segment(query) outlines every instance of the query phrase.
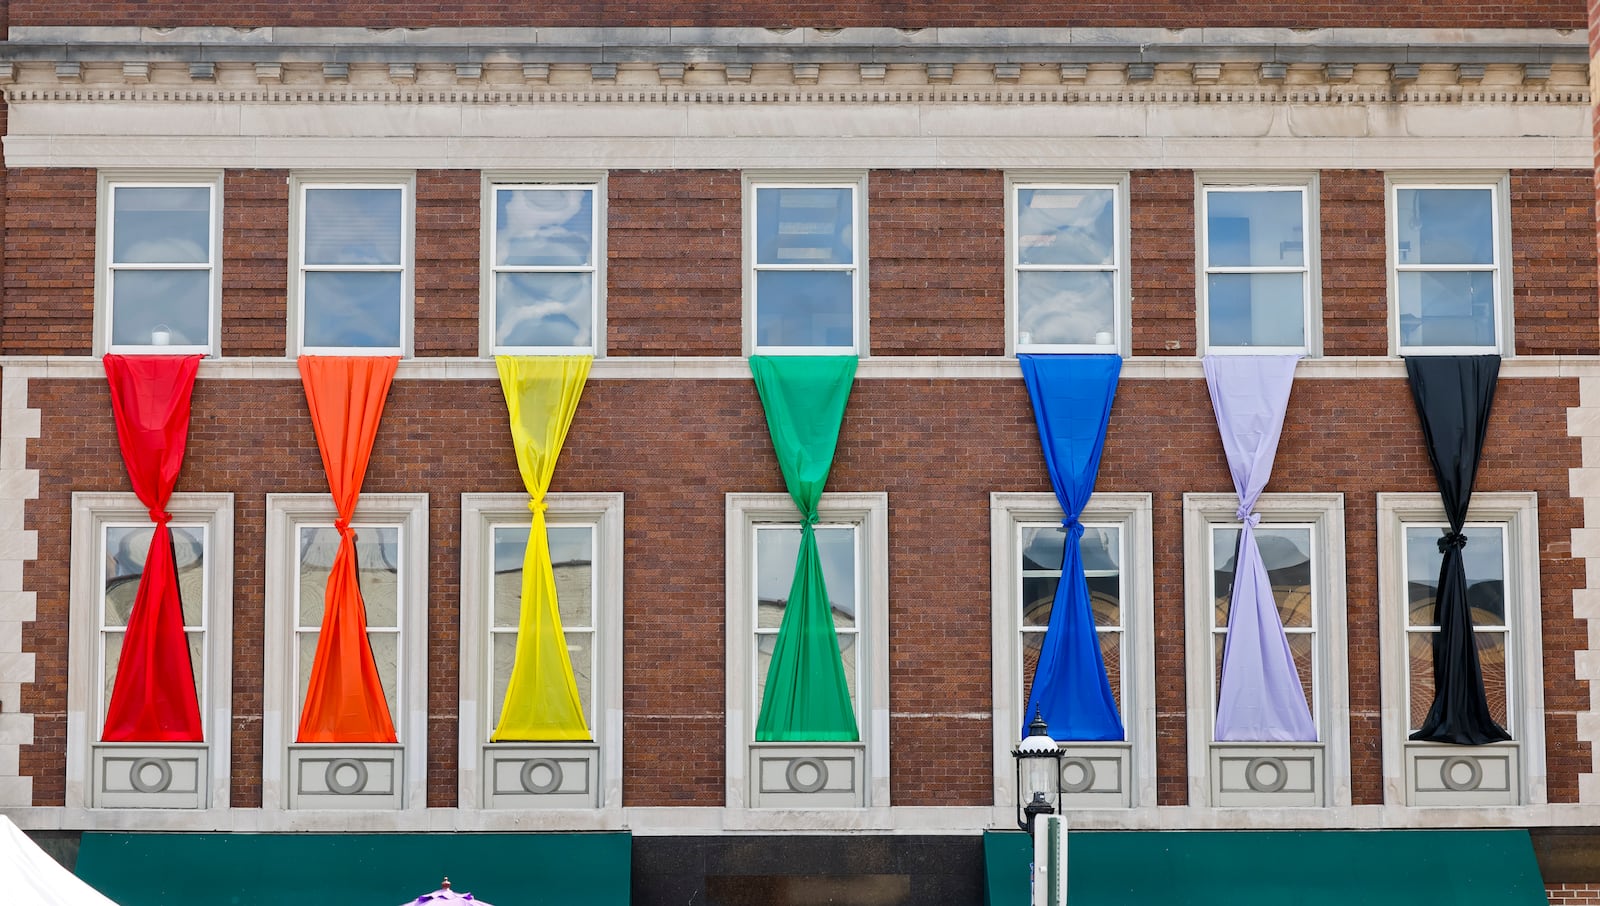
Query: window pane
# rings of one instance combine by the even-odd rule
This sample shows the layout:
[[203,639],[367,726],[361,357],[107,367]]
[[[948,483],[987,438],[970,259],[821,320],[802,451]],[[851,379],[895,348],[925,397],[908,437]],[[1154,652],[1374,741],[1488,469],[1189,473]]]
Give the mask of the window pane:
[[123,270],[112,273],[111,342],[119,346],[168,346],[205,345],[210,343],[209,324],[212,273],[208,270],[166,271],[162,270]]
[[[756,540],[757,627],[774,630],[780,626],[793,581],[798,557],[801,530],[797,527],[777,526],[757,528]],[[854,628],[856,609],[856,575],[854,531],[851,527],[820,527],[815,530],[835,627]]]
[[1507,719],[1508,682],[1507,663],[1507,634],[1503,632],[1475,632],[1475,638],[1484,687],[1491,717],[1503,728],[1510,729]]
[[[398,559],[399,529],[393,526],[355,526],[359,583],[368,625],[377,628],[395,628],[398,612]],[[301,627],[321,627],[327,583],[339,544],[338,532],[332,526],[301,526],[300,531],[300,553],[299,618]]]
[[305,265],[401,265],[403,191],[398,188],[307,188],[305,195]]
[[1305,344],[1304,275],[1296,273],[1282,274],[1212,274],[1207,276],[1208,290],[1209,341],[1212,346],[1276,346],[1299,347]]
[[[1311,532],[1309,528],[1262,525],[1256,530],[1255,535],[1273,592],[1281,623],[1287,629],[1312,627],[1313,623],[1313,606],[1311,548]],[[1214,585],[1216,626],[1226,626],[1235,574],[1236,556],[1241,531],[1236,528],[1215,528],[1213,532]]]
[[574,674],[581,707],[586,715],[590,714],[591,693],[593,681],[593,632],[566,632],[565,639],[569,657]]
[[210,261],[210,189],[205,187],[114,187],[112,264],[148,263],[185,264],[204,264]]
[[1399,317],[1402,344],[1408,346],[1491,346],[1495,344],[1495,300],[1494,275],[1487,271],[1402,271],[1397,274]]
[[494,526],[493,531],[494,558],[493,571],[493,627],[519,627],[520,606],[524,556],[529,533],[528,526]]
[[1120,662],[1122,633],[1118,632],[1103,632],[1098,634],[1102,657],[1104,662],[1111,691],[1119,712],[1121,712],[1121,681]]
[[1113,342],[1115,310],[1115,273],[1107,271],[1074,272],[1046,271],[1023,271],[1017,273],[1018,340],[1022,345],[1043,344],[1107,345]]
[[322,623],[327,583],[339,541],[337,532],[331,527],[302,526],[299,530],[298,625],[302,627],[318,628]]
[[[106,626],[126,626],[131,613],[153,535],[153,525],[139,526],[110,526],[106,528],[105,574],[106,578],[104,617]],[[177,573],[184,624],[190,627],[202,627],[205,588],[203,529],[196,526],[171,525],[172,546]]]
[[1432,645],[1434,633],[1426,632],[1408,632],[1409,661],[1408,665],[1410,729],[1415,730],[1421,727],[1426,718],[1434,698],[1433,665]]
[[585,189],[500,189],[496,191],[495,264],[514,266],[589,266],[592,262],[593,192]]
[[484,738],[487,738],[498,723],[503,707],[510,676],[514,665],[516,635],[512,633],[494,633],[492,637],[492,655],[493,659],[491,685],[489,726]]
[[1053,609],[1053,603],[1057,590],[1059,579],[1055,576],[1029,576],[1022,579],[1023,598],[1022,605],[1023,626],[1047,626]]
[[495,345],[500,346],[524,346],[533,347],[556,346],[592,346],[593,275],[586,273],[503,273],[496,276],[495,315]]
[[858,692],[857,633],[839,633],[838,640],[846,683],[853,710],[859,716]]
[[759,715],[772,658],[775,649],[776,633],[758,633],[756,637],[755,692],[755,714]]
[[1493,264],[1493,190],[1486,188],[1414,189],[1402,188],[1397,190],[1397,262],[1403,264]]
[[402,275],[397,272],[307,272],[304,276],[305,295],[303,308],[305,344],[311,347],[380,347],[399,348],[401,341],[401,307]]
[[[1497,628],[1506,626],[1505,534],[1503,525],[1469,526],[1463,530],[1468,540],[1463,559],[1466,570],[1468,602],[1474,627]],[[1405,533],[1409,609],[1408,626],[1436,626],[1434,609],[1442,560],[1437,544],[1445,529],[1437,526],[1406,526]]]
[[1024,632],[1022,636],[1022,673],[1024,702],[1032,687],[1041,653],[1045,636],[1045,632]]
[[1021,529],[1022,566],[1023,571],[1050,570],[1058,574],[1063,566],[1066,533],[1064,527],[1057,526],[1026,526]]
[[[1048,626],[1058,588],[1066,533],[1061,526],[1026,526],[1021,529],[1022,609],[1023,626]],[[1119,528],[1112,526],[1087,526],[1080,542],[1080,551],[1086,574],[1092,615],[1097,626],[1120,626],[1120,564]]]
[[557,592],[558,605],[563,627],[581,629],[593,626],[593,569],[592,534],[588,526],[551,526],[547,530]]
[[1315,673],[1314,666],[1314,636],[1310,633],[1288,633],[1287,638],[1290,650],[1308,707],[1315,707],[1314,686]]
[[303,712],[309,685],[309,678],[312,670],[319,632],[315,631],[297,633],[298,645],[298,670],[297,683],[299,710]]
[[1302,209],[1303,192],[1297,191],[1239,191],[1211,190],[1206,193],[1207,213],[1207,236],[1210,267],[1298,267],[1304,265],[1304,243]]
[[203,528],[188,526],[169,526],[173,544],[174,561],[177,573],[184,625],[190,627],[204,627],[205,574]]
[[847,188],[789,187],[766,187],[756,189],[757,226],[756,247],[758,264],[844,265],[853,264],[853,229],[852,190]]
[[1119,529],[1115,527],[1103,527],[1089,526],[1080,541],[1080,549],[1090,594],[1091,611],[1097,626],[1121,626],[1120,600],[1121,596]]
[[761,271],[756,274],[757,297],[756,328],[758,344],[762,346],[823,346],[846,347],[854,344],[852,282],[854,274],[844,271]]
[[[369,638],[375,663],[392,720],[400,713],[397,707],[399,633],[389,632],[370,632]],[[397,731],[400,722],[396,721]]]
[[1019,264],[1111,265],[1114,260],[1115,236],[1115,192],[1109,188],[1019,188],[1017,195],[1017,260]]

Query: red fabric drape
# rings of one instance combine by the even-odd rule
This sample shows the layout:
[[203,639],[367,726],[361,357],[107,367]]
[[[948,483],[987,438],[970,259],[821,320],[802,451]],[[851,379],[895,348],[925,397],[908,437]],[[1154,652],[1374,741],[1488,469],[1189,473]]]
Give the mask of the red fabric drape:
[[111,742],[202,742],[203,732],[183,618],[166,505],[169,501],[182,465],[190,417],[192,390],[201,356],[104,356],[121,451],[135,494],[149,510],[155,527],[124,638],[102,738]]
[[398,358],[388,357],[335,357],[307,356],[299,358],[299,366],[321,455],[338,515],[336,522],[340,540],[326,588],[324,614],[297,737],[299,742],[326,743],[396,742],[396,736],[368,639],[364,603],[360,593],[353,531],[349,528]]

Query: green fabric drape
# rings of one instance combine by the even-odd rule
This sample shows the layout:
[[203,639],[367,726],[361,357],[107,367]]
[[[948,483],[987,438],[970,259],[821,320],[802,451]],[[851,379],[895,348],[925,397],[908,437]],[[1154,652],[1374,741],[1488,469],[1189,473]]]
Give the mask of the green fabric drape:
[[759,741],[858,741],[860,736],[848,689],[815,535],[818,507],[836,448],[839,430],[857,366],[857,357],[754,356],[749,362],[786,486],[802,517],[801,541],[795,573],[768,672],[755,738]]

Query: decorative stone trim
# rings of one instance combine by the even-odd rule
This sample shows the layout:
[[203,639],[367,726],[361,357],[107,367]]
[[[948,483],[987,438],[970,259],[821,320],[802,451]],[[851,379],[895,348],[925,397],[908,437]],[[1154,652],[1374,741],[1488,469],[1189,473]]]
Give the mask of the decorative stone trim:
[[32,805],[32,778],[20,776],[18,764],[21,746],[34,743],[33,717],[21,711],[20,695],[22,685],[35,680],[35,655],[22,649],[22,626],[36,619],[36,593],[24,590],[22,578],[25,564],[37,559],[37,531],[25,529],[24,513],[27,502],[39,498],[39,470],[26,468],[26,441],[40,437],[40,410],[28,407],[28,378],[6,373],[0,377],[0,807],[26,807]]
[[[1592,568],[1600,562],[1600,526],[1594,526],[1586,515],[1585,526],[1571,531],[1571,551],[1573,558],[1585,558],[1590,565],[1586,587],[1573,591],[1574,616],[1588,623],[1590,646],[1574,650],[1576,680],[1589,684],[1590,708],[1576,717],[1578,740],[1590,744],[1591,770],[1578,776],[1579,802],[1586,804],[1600,803],[1600,652],[1593,644],[1600,621],[1600,571]],[[1580,406],[1567,409],[1568,436],[1582,439],[1582,467],[1569,470],[1569,491],[1572,496],[1584,501],[1586,514],[1594,512],[1596,504],[1600,504],[1600,375],[1579,378]]]

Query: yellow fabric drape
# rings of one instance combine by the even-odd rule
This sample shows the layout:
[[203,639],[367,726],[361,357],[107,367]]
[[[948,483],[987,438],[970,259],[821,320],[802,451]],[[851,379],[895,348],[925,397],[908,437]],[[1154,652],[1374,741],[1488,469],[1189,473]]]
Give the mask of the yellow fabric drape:
[[499,722],[491,741],[559,741],[592,739],[581,705],[560,619],[545,520],[545,496],[592,362],[592,356],[552,357],[498,357],[496,363],[510,415],[511,431],[520,472],[530,496],[531,528],[524,558],[519,625],[514,662]]

